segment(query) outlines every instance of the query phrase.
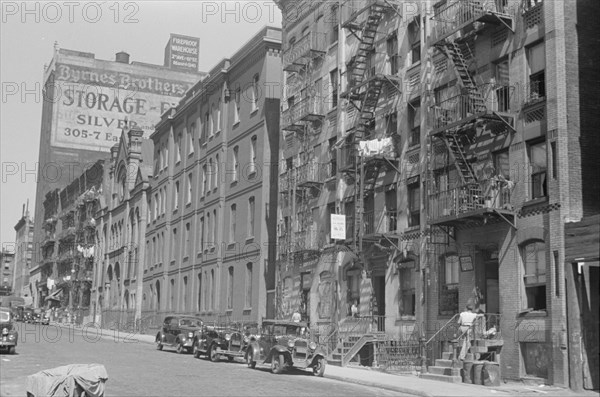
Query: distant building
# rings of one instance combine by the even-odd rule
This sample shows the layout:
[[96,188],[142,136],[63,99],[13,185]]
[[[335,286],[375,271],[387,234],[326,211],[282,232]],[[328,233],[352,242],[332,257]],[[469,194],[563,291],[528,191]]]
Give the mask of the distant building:
[[154,127],[165,110],[178,103],[188,89],[203,77],[204,73],[189,69],[184,70],[134,61],[130,62],[129,53],[118,52],[114,61],[96,59],[93,53],[75,51],[56,48],[53,58],[44,71],[44,97],[42,112],[37,186],[35,208],[33,268],[41,265],[41,244],[45,237],[43,226],[46,219],[41,216],[44,211],[43,203],[48,193],[57,189],[63,189],[97,161],[108,157],[111,147],[118,143],[120,131],[127,126],[135,125],[143,129],[146,139],[154,131]]
[[131,325],[134,321],[140,319],[142,307],[143,260],[144,256],[146,228],[147,224],[146,220],[153,160],[153,141],[143,138],[143,132],[140,128],[134,127],[123,131],[119,143],[111,149],[110,165],[104,169],[104,179],[106,188],[99,200],[95,215],[97,234],[96,251],[94,257],[95,262],[92,304],[92,313],[96,322],[106,328],[111,327],[115,324]]
[[14,266],[15,254],[2,249],[0,253],[0,263],[1,267],[0,274],[0,295],[5,296],[12,295],[13,289],[13,278]]
[[26,205],[23,205],[23,211],[21,219],[17,223],[14,228],[16,232],[15,251],[15,259],[13,279],[13,292],[14,296],[31,298],[33,295],[33,286],[29,284],[29,274],[32,263],[33,243],[33,219],[30,215],[29,210],[29,200]]

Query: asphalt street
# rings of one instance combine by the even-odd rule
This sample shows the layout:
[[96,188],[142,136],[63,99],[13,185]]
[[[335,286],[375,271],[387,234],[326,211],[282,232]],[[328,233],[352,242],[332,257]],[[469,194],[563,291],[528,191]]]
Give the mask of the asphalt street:
[[80,330],[18,323],[20,336],[16,355],[0,354],[0,387],[2,396],[25,395],[27,376],[42,370],[70,364],[98,363],[105,366],[109,377],[106,386],[106,396],[260,396],[264,395],[313,396],[402,396],[398,392],[352,384],[313,376],[310,371],[292,370],[279,375],[272,374],[267,366],[250,369],[242,361],[236,362],[224,361],[213,363],[203,358],[195,359],[191,354],[181,355],[169,350],[157,351],[154,346],[126,338],[111,336],[99,337],[93,328],[84,333]]

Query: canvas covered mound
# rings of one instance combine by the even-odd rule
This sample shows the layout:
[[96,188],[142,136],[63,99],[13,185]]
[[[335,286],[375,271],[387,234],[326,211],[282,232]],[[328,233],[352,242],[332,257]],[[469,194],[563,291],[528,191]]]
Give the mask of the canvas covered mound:
[[27,390],[28,396],[52,396],[79,397],[83,391],[87,397],[100,397],[104,396],[105,383],[108,377],[105,367],[100,364],[72,364],[38,372],[38,373],[28,376],[27,383]]

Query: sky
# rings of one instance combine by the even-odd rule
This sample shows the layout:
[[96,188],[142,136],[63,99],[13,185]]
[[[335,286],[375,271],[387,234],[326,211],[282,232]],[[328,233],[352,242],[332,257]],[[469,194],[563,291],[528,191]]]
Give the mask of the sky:
[[271,0],[246,1],[144,1],[61,2],[39,2],[1,1],[0,48],[0,77],[1,87],[0,110],[0,162],[2,166],[2,178],[0,186],[0,241],[8,250],[15,240],[15,226],[22,214],[22,206],[29,200],[29,211],[34,215],[42,103],[43,67],[51,61],[55,42],[62,48],[94,53],[97,59],[114,60],[115,52],[124,51],[130,54],[131,60],[162,65],[165,47],[171,32],[200,38],[200,71],[209,71],[219,60],[230,56],[264,26],[281,26],[281,12]]

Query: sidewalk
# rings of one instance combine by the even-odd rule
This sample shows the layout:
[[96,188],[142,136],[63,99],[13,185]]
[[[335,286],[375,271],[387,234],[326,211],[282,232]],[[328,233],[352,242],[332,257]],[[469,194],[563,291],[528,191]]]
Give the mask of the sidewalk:
[[[570,390],[553,386],[529,386],[519,382],[509,382],[497,387],[489,387],[477,385],[447,383],[438,381],[422,379],[413,375],[398,375],[385,373],[366,367],[340,367],[332,365],[328,365],[325,371],[324,377],[350,383],[379,388],[424,397],[436,397],[440,396],[457,397],[464,397],[511,396],[515,395],[532,396],[574,396],[599,397],[598,392],[591,392],[575,393]],[[96,328],[93,333],[98,333],[102,338],[117,339],[121,341],[138,342],[148,344],[154,344],[155,339],[154,335],[146,335],[108,330],[103,330]],[[68,327],[69,325],[55,323],[56,326]],[[83,327],[75,327],[76,330]]]

